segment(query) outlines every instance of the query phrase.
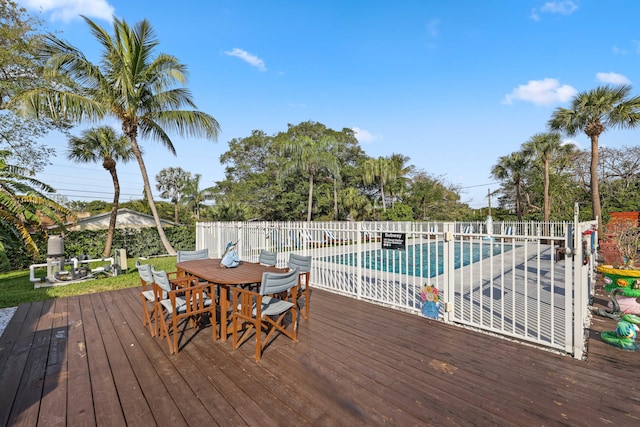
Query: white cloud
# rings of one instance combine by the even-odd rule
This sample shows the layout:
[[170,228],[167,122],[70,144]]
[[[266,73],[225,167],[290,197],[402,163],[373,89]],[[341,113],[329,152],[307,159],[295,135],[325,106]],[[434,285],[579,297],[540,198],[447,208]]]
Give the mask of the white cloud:
[[504,98],[503,103],[507,104],[511,104],[516,100],[526,101],[531,102],[536,105],[551,105],[555,103],[568,101],[577,94],[577,90],[569,85],[560,85],[556,79],[548,78],[544,78],[546,79],[529,81],[526,85],[520,85]]
[[626,76],[611,72],[609,73],[597,73],[596,77],[599,81],[604,83],[619,84],[630,84],[631,82]]
[[383,138],[378,136],[377,136],[368,131],[364,129],[360,129],[359,127],[353,127],[352,130],[354,131],[356,139],[361,143],[370,143]]
[[544,13],[566,15],[570,15],[578,9],[578,2],[570,0],[562,0],[560,1],[552,1],[544,3],[541,8],[536,8],[532,9],[530,16],[532,20],[537,21],[541,20],[540,13]]
[[578,143],[576,140],[570,139],[562,139],[561,141],[561,145],[573,145],[577,148],[576,149],[582,150],[582,148]]
[[544,13],[560,14],[564,15],[568,15],[572,13],[578,9],[577,2],[570,0],[564,0],[562,1],[555,1],[547,2],[541,7],[540,11]]
[[614,45],[612,48],[612,52],[616,55],[625,55],[628,53],[625,49],[619,48],[618,47]]
[[68,22],[79,17],[79,15],[84,15],[90,18],[96,18],[111,21],[115,8],[109,4],[107,0],[19,0],[18,2],[29,9],[40,10],[45,13],[50,13],[50,19],[53,21],[59,21]]
[[244,50],[237,48],[235,48],[230,51],[223,52],[225,55],[237,57],[246,62],[252,66],[257,68],[261,71],[267,71],[263,60],[256,56]]

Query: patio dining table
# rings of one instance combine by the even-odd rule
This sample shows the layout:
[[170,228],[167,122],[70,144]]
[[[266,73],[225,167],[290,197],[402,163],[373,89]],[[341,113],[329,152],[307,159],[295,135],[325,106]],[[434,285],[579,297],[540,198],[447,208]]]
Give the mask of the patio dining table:
[[220,265],[220,259],[200,259],[180,262],[176,264],[177,271],[179,276],[188,275],[200,278],[210,283],[217,285],[219,289],[220,311],[220,333],[222,342],[227,340],[227,313],[229,306],[229,288],[232,286],[245,285],[262,282],[262,275],[266,272],[274,272],[281,273],[287,270],[269,266],[265,266],[258,263],[254,263],[243,261],[236,267],[232,268],[226,268]]

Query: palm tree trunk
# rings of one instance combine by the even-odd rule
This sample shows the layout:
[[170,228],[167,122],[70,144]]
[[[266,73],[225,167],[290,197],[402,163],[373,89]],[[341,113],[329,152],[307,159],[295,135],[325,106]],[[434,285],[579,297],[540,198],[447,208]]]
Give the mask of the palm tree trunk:
[[544,199],[543,204],[543,219],[545,223],[549,223],[550,213],[549,187],[550,186],[549,179],[549,159],[545,157],[544,164],[544,184],[543,195]]
[[129,137],[135,157],[138,162],[143,180],[145,194],[151,211],[162,243],[169,255],[176,255],[176,252],[171,245],[166,236],[162,227],[154,200],[146,168],[136,139],[137,129],[133,128],[130,129],[123,123],[123,132]]
[[386,205],[384,189],[384,185],[381,178],[380,186],[382,203],[383,208],[383,212],[387,211],[386,210]]
[[313,175],[310,174],[309,181],[309,188],[308,203],[308,207],[307,222],[311,222],[312,199],[313,193],[313,186],[314,182],[313,179]]
[[598,224],[598,232],[603,234],[601,208],[598,181],[598,173],[597,169],[599,160],[598,145],[598,135],[591,135],[591,150],[590,181],[592,196],[592,209],[594,218],[597,218]]
[[177,223],[178,223],[179,215],[178,210],[178,202],[174,203],[174,222]]
[[110,256],[116,226],[117,214],[119,204],[119,200],[120,188],[115,166],[109,169],[112,178],[114,189],[114,197],[110,217],[109,226],[106,238],[105,247],[103,254],[103,258]]
[[516,212],[518,220],[518,221],[522,221],[522,207],[520,189],[520,182],[518,181],[515,186],[516,192]]

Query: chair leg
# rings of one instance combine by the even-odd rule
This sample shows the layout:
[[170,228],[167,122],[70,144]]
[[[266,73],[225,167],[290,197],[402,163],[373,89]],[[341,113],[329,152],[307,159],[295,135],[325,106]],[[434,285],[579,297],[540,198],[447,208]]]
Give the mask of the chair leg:
[[[157,332],[157,316],[155,304],[150,312],[148,306],[149,302],[144,295],[141,295],[142,304],[143,308],[143,327],[148,325],[151,336],[156,336]],[[156,322],[152,321],[152,316],[155,318]]]
[[140,296],[141,298],[143,310],[143,326],[147,326],[148,323],[150,323],[150,314],[148,310],[147,304],[147,300],[145,296],[141,294]]
[[310,287],[308,283],[307,283],[304,291],[305,299],[305,307],[303,315],[303,316],[307,321],[309,319],[310,301]]
[[171,345],[171,341],[169,344],[170,352],[175,355],[178,351],[178,340],[177,321],[177,317],[175,313],[174,314],[172,318],[172,327],[173,337],[172,335],[173,346]]
[[255,339],[256,343],[255,350],[255,362],[259,362],[261,358],[262,349],[261,342],[261,337],[262,333],[261,328],[262,327],[257,324],[255,326]]

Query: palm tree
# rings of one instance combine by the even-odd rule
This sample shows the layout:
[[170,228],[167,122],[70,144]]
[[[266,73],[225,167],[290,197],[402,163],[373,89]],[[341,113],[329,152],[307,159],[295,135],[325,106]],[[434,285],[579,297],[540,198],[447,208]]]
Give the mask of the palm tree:
[[165,199],[169,199],[174,206],[174,222],[179,222],[179,211],[178,207],[181,201],[182,196],[184,192],[184,188],[191,179],[191,173],[179,167],[169,167],[161,170],[156,176],[156,189],[160,192],[159,196]]
[[640,96],[630,97],[631,85],[621,85],[614,87],[607,85],[577,94],[572,101],[570,108],[558,108],[553,112],[548,124],[550,130],[562,131],[569,136],[576,136],[581,130],[590,138],[591,144],[590,181],[593,215],[598,221],[598,229],[602,231],[602,221],[601,204],[598,183],[598,152],[599,136],[609,128],[632,128],[640,125]]
[[88,18],[83,17],[89,26],[92,34],[102,47],[100,62],[94,64],[78,49],[52,36],[47,36],[44,50],[47,60],[44,71],[46,76],[64,79],[71,82],[69,87],[57,86],[27,91],[22,97],[23,114],[64,118],[77,122],[85,120],[99,120],[107,116],[114,117],[120,121],[124,134],[129,140],[142,175],[145,194],[163,245],[169,254],[176,254],[166,237],[156,208],[138,137],[157,140],[175,155],[176,151],[166,130],[172,130],[183,136],[201,137],[216,140],[220,127],[213,117],[196,109],[191,93],[185,88],[174,86],[186,84],[186,66],[170,55],[153,53],[159,43],[148,21],[144,19],[131,28],[125,20],[113,19],[113,36]]
[[200,220],[200,213],[205,201],[214,199],[214,189],[210,187],[200,190],[199,185],[201,177],[201,174],[196,174],[193,179],[188,180],[183,190],[183,201],[194,214],[196,220]]
[[415,169],[413,165],[405,165],[411,159],[407,156],[400,154],[393,153],[389,158],[392,180],[391,178],[389,187],[392,205],[393,207],[396,199],[403,194],[407,187],[407,178]]
[[42,218],[47,218],[58,225],[63,226],[61,217],[71,214],[68,210],[50,198],[45,194],[56,192],[50,186],[32,177],[32,172],[22,167],[6,163],[6,159],[11,153],[7,150],[1,150],[0,155],[0,259],[7,261],[5,245],[9,245],[18,240],[27,248],[28,252],[37,257],[39,254],[39,250],[33,238],[32,233],[40,232],[44,233],[42,226]]
[[559,133],[554,132],[548,133],[539,133],[532,136],[529,141],[525,142],[522,147],[525,156],[539,159],[543,167],[543,177],[544,181],[543,188],[543,220],[546,224],[550,219],[550,169],[552,160],[555,156],[567,154],[573,150],[573,144],[563,144]]
[[507,181],[508,185],[512,185],[515,190],[515,202],[516,214],[519,221],[521,221],[523,216],[522,207],[521,192],[522,180],[528,166],[528,160],[523,152],[514,152],[509,155],[500,157],[498,163],[491,168],[491,175],[495,178],[503,181]]
[[293,173],[298,172],[308,175],[309,183],[307,221],[311,222],[312,210],[313,190],[314,182],[322,170],[327,170],[334,177],[339,176],[339,167],[336,159],[330,152],[332,145],[335,144],[335,138],[328,136],[323,136],[320,140],[316,141],[307,135],[284,143],[281,149],[281,155],[286,156],[291,156],[290,160],[283,165],[280,173],[281,179]]
[[112,127],[108,126],[85,130],[80,137],[71,136],[68,141],[67,157],[71,160],[80,163],[97,163],[101,161],[103,168],[109,172],[112,179],[114,190],[114,194],[110,217],[109,226],[103,253],[103,257],[109,257],[115,232],[120,192],[120,186],[116,168],[116,163],[119,161],[126,162],[133,159],[133,154],[129,140],[122,135],[118,135]]
[[381,198],[383,209],[383,211],[386,211],[386,199],[384,189],[386,183],[395,179],[395,172],[391,160],[382,156],[376,159],[368,159],[364,165],[364,174],[363,179],[365,184],[372,184],[377,183],[381,194]]

